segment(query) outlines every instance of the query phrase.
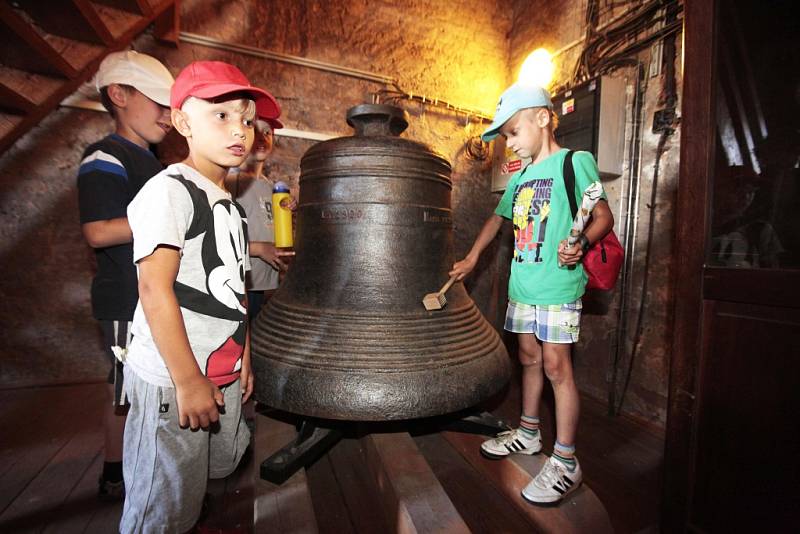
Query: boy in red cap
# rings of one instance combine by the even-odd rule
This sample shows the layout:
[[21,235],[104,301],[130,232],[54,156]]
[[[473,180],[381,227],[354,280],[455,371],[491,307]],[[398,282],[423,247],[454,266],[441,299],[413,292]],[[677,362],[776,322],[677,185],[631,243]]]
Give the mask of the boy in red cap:
[[120,532],[188,532],[199,518],[208,478],[225,478],[235,469],[249,443],[251,435],[242,417],[241,406],[253,392],[244,276],[249,267],[247,226],[244,212],[225,189],[224,180],[230,168],[241,165],[253,145],[255,116],[277,119],[281,110],[272,95],[252,85],[236,67],[222,62],[201,61],[190,64],[177,77],[170,96],[172,124],[187,140],[189,155],[183,162],[171,165],[148,182],[127,209],[134,240],[134,260],[138,267],[140,297],[132,325],[133,338],[126,359],[126,387],[131,406],[125,431],[124,472],[127,491]]

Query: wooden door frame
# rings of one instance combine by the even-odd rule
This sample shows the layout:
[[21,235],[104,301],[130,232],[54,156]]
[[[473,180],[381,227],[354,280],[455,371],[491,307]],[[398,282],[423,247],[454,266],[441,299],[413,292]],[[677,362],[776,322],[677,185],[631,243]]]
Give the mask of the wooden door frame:
[[694,467],[695,430],[693,423],[697,398],[696,377],[702,352],[703,298],[703,269],[707,246],[706,229],[709,223],[709,208],[714,164],[715,134],[715,72],[713,68],[715,53],[715,0],[686,0],[684,4],[684,61],[681,118],[681,140],[677,205],[673,282],[674,314],[673,341],[670,370],[663,478],[662,525],[664,532],[683,532],[687,526]]

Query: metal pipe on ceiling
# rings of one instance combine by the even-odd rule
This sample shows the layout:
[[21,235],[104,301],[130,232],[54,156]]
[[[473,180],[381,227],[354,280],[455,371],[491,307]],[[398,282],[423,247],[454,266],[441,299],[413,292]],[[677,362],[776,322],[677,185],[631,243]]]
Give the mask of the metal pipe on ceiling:
[[256,47],[228,42],[211,37],[188,32],[180,32],[179,41],[234,52],[261,58],[293,64],[315,69],[339,74],[378,83],[393,85],[397,83],[396,79],[386,75],[355,69],[321,61],[270,51]]

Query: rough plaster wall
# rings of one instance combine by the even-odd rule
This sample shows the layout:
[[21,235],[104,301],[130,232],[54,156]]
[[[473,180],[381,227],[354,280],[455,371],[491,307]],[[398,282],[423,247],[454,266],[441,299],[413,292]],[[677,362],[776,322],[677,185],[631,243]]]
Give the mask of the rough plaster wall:
[[[660,136],[652,133],[653,112],[662,107],[663,85],[662,75],[647,76],[644,99],[640,156],[640,194],[638,208],[630,215],[639,220],[632,263],[630,291],[627,297],[629,312],[626,322],[628,344],[618,354],[617,405],[631,359],[630,341],[635,337],[639,311],[644,302],[641,340],[630,367],[630,382],[622,403],[622,411],[662,426],[666,419],[666,402],[671,341],[671,320],[672,298],[670,281],[674,250],[674,214],[678,176],[680,128],[667,140],[661,161],[654,205],[650,205],[657,145]],[[509,66],[515,77],[526,56],[536,48],[544,47],[552,52],[561,50],[583,36],[586,0],[514,1],[514,23],[510,38]],[[621,291],[619,285],[605,315],[584,315],[580,342],[575,351],[575,372],[579,387],[584,392],[603,401],[608,399],[619,321]],[[616,230],[622,239],[627,198],[624,194],[632,171],[627,160],[622,177],[604,183],[616,220]],[[554,60],[556,64],[554,86],[562,85],[570,78],[581,49],[580,45],[564,49]],[[642,295],[651,211],[654,219],[649,258],[647,294]],[[675,58],[678,95],[682,90],[679,48]],[[613,75],[627,77],[633,90],[634,69],[622,69]],[[650,50],[644,50],[638,57],[647,69],[651,58]],[[623,6],[599,19],[601,24],[622,13]]]
[[[0,157],[0,224],[3,228],[0,327],[4,336],[0,348],[0,387],[100,379],[105,374],[97,324],[91,319],[89,292],[94,258],[79,233],[75,179],[82,148],[112,130],[110,118],[105,113],[59,109]],[[508,46],[506,37],[511,27],[511,13],[502,1],[460,0],[449,2],[406,1],[399,3],[384,1],[297,2],[238,0],[222,2],[182,1],[181,30],[396,77],[403,90],[447,100],[460,106],[490,110],[507,81]],[[268,88],[281,102],[287,127],[349,136],[344,116],[347,107],[368,101],[381,85],[349,77],[183,43],[178,49],[158,44],[147,34],[136,40],[135,48],[160,58],[174,74],[195,58],[234,62],[257,84]],[[456,257],[464,254],[498,199],[489,192],[490,165],[467,158],[463,151],[464,141],[481,127],[452,112],[405,101],[400,104],[410,112],[412,122],[405,136],[425,143],[446,156],[453,163],[453,196]],[[275,176],[297,185],[300,157],[314,142],[279,136],[269,170]],[[486,261],[471,284],[473,298],[491,319],[496,308],[497,272],[494,263]],[[185,155],[185,143],[173,132],[158,151],[165,164]]]
[[[633,356],[630,384],[627,395],[624,399],[623,411],[640,415],[663,424],[666,420],[666,413],[670,358],[672,350],[672,321],[673,297],[671,280],[675,257],[680,251],[674,240],[676,222],[675,218],[679,170],[680,127],[667,139],[659,164],[657,183],[654,183],[657,146],[661,135],[652,133],[653,113],[663,107],[661,76],[650,77],[645,96],[644,121],[641,149],[641,190],[639,208],[635,213],[639,218],[629,303],[631,311],[627,322],[630,340],[638,339],[638,345]],[[680,47],[675,59],[678,80],[677,91],[681,95],[682,77],[680,70]],[[631,348],[621,358],[622,367],[626,369],[630,362]],[[645,259],[648,255],[646,294],[642,291],[645,286]],[[641,326],[638,325],[639,309],[644,305]],[[637,326],[641,332],[636,336]]]
[[[513,28],[509,38],[509,68],[515,79],[523,62],[532,51],[541,47],[553,53],[583,37],[585,13],[587,0],[545,0],[529,1],[515,0],[513,4]],[[576,60],[580,51],[580,46],[574,46],[554,58],[555,67],[554,78],[556,84],[570,77]]]
[[[182,30],[221,39],[395,77],[405,91],[446,99],[464,106],[491,111],[506,81],[507,42],[511,13],[503,10],[500,1],[457,0],[449,2],[366,0],[331,2],[298,0],[294,2],[239,0],[222,3],[212,3],[195,1],[182,2]],[[293,100],[295,105],[286,107],[289,122],[301,125],[318,111],[329,114],[327,110],[318,108],[326,93],[298,90],[297,84],[315,72],[265,60],[259,67],[266,82],[274,82],[273,89],[277,94]],[[329,74],[321,74],[315,90],[352,91],[354,83]],[[224,27],[218,23],[220,17],[226,21]],[[370,91],[379,88],[374,84],[369,84]],[[338,108],[342,102],[333,102]]]
[[99,328],[91,316],[89,293],[91,274],[94,268],[94,255],[85,244],[79,229],[75,177],[82,149],[108,131],[111,124],[107,115],[94,112],[61,109],[53,113],[0,157],[0,216],[3,236],[0,257],[0,292],[3,298],[0,314],[2,336],[0,356],[0,386],[8,386],[58,382],[73,382],[102,377],[103,360]]

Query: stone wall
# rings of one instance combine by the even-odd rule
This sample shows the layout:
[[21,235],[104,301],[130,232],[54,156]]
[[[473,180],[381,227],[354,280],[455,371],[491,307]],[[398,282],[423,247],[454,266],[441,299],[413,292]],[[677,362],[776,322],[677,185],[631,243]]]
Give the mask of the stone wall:
[[[57,110],[0,157],[0,224],[3,228],[0,287],[4,300],[0,315],[3,338],[0,348],[0,387],[77,382],[102,379],[105,373],[97,325],[91,318],[89,291],[94,258],[81,236],[78,221],[75,179],[82,148],[112,130],[111,119],[104,113],[64,108]],[[181,30],[222,40],[392,76],[404,91],[490,112],[497,97],[507,82],[508,42],[512,14],[501,1],[455,0],[450,2],[357,0],[344,2],[231,0],[225,2],[181,1]],[[158,43],[146,33],[137,39],[134,48],[160,58],[174,74],[192,60],[211,59],[232,62],[249,75],[253,83],[268,88],[281,103],[287,128],[349,136],[350,132],[343,115],[350,106],[372,101],[372,94],[385,87],[377,83],[300,66],[184,43],[177,49]],[[469,158],[464,149],[466,140],[480,130],[478,121],[439,107],[404,100],[398,102],[412,117],[406,137],[426,143],[447,157],[453,165],[453,195],[456,257],[465,252],[498,199],[489,192],[490,163]],[[270,167],[271,174],[297,186],[300,158],[314,141],[279,136]],[[497,272],[494,262],[486,261],[470,284],[473,296],[490,319],[496,315]],[[173,132],[161,146],[158,154],[166,164],[180,159],[186,151],[182,140]]]
[[109,116],[95,112],[61,109],[54,112],[0,157],[0,216],[3,235],[0,256],[2,306],[0,306],[0,328],[2,335],[0,358],[0,387],[60,382],[76,382],[104,376],[99,328],[91,316],[89,289],[95,256],[86,245],[80,231],[77,208],[76,173],[83,148],[103,135],[109,128]]

